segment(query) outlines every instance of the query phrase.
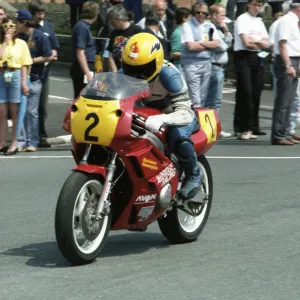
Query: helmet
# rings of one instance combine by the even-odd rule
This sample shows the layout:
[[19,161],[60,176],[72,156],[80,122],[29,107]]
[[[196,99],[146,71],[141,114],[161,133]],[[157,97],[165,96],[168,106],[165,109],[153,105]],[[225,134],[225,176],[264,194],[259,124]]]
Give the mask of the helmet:
[[152,80],[160,71],[162,67],[164,58],[164,53],[162,45],[156,36],[149,33],[138,33],[131,37],[128,41],[124,49],[122,57],[122,67],[125,74],[134,77],[147,80],[148,81]]

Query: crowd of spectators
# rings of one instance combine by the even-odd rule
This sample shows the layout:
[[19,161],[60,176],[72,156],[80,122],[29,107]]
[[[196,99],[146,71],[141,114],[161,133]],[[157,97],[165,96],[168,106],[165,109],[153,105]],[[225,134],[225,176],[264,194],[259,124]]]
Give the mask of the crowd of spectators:
[[[292,145],[300,143],[300,137],[296,133],[296,127],[300,124],[299,103],[299,65],[300,53],[299,12],[300,0],[286,1],[282,7],[277,5],[274,22],[268,31],[260,15],[264,4],[263,0],[247,0],[246,12],[242,13],[238,7],[236,20],[231,20],[227,16],[233,18],[232,7],[233,1],[227,0],[227,12],[225,6],[219,3],[215,4],[198,0],[194,4],[191,9],[184,7],[170,8],[165,0],[153,0],[144,17],[134,25],[134,14],[125,8],[123,0],[105,0],[100,4],[90,1],[84,3],[80,8],[80,20],[74,23],[72,34],[73,61],[70,72],[74,88],[74,97],[77,98],[83,88],[95,75],[96,56],[101,56],[102,71],[118,72],[122,66],[122,52],[128,40],[138,32],[149,32],[159,39],[164,49],[165,59],[171,61],[179,70],[187,83],[190,98],[194,107],[214,108],[220,113],[225,72],[225,67],[228,62],[228,49],[232,47],[236,78],[236,100],[233,123],[234,133],[222,131],[220,137],[227,138],[234,134],[239,140],[253,140],[266,133],[260,129],[259,116],[260,100],[264,82],[264,67],[266,60],[271,60],[271,71],[273,78],[274,107],[271,143],[275,145]],[[52,24],[45,19],[45,8],[41,0],[32,0],[28,6],[28,10],[18,10],[15,19],[7,18],[5,8],[0,8],[0,152],[6,155],[12,155],[20,151],[34,152],[39,148],[50,147],[45,126],[49,85],[49,72],[53,61],[57,60],[57,53],[59,46]],[[99,40],[95,41],[91,31],[91,24],[96,24]],[[10,144],[7,143],[8,119],[12,121]]]

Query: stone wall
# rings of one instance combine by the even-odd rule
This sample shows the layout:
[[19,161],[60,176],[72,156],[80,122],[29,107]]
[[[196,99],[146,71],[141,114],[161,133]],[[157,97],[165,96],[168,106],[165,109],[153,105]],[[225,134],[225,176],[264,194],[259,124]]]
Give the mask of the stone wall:
[[[69,14],[70,14],[69,10],[70,10],[68,5],[64,3],[53,3],[49,4],[46,4],[46,7],[47,17],[51,20],[55,27],[62,27],[62,24],[66,24],[70,18]],[[10,1],[13,6],[17,9],[27,9],[27,3],[25,2],[19,3],[21,2],[16,3],[12,3],[12,1]]]

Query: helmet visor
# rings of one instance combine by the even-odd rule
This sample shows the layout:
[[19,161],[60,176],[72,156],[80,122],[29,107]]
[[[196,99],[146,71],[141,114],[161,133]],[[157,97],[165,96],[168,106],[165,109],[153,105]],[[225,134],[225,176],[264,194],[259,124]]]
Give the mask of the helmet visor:
[[125,75],[140,79],[146,79],[146,80],[152,76],[155,73],[156,69],[156,61],[154,58],[152,61],[146,64],[138,66],[134,66],[130,65],[123,61],[122,63],[122,67]]

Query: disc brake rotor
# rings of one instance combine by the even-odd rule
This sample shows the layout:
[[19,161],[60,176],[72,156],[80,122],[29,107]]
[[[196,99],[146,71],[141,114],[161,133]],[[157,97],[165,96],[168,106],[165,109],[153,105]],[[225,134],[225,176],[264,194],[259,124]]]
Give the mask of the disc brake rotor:
[[95,215],[95,213],[99,199],[99,195],[95,194],[92,194],[86,202],[85,206],[82,212],[81,220],[82,224],[82,230],[85,237],[90,241],[92,241],[96,239],[100,232],[102,227],[103,222],[103,218],[99,219],[101,220],[96,220]]

